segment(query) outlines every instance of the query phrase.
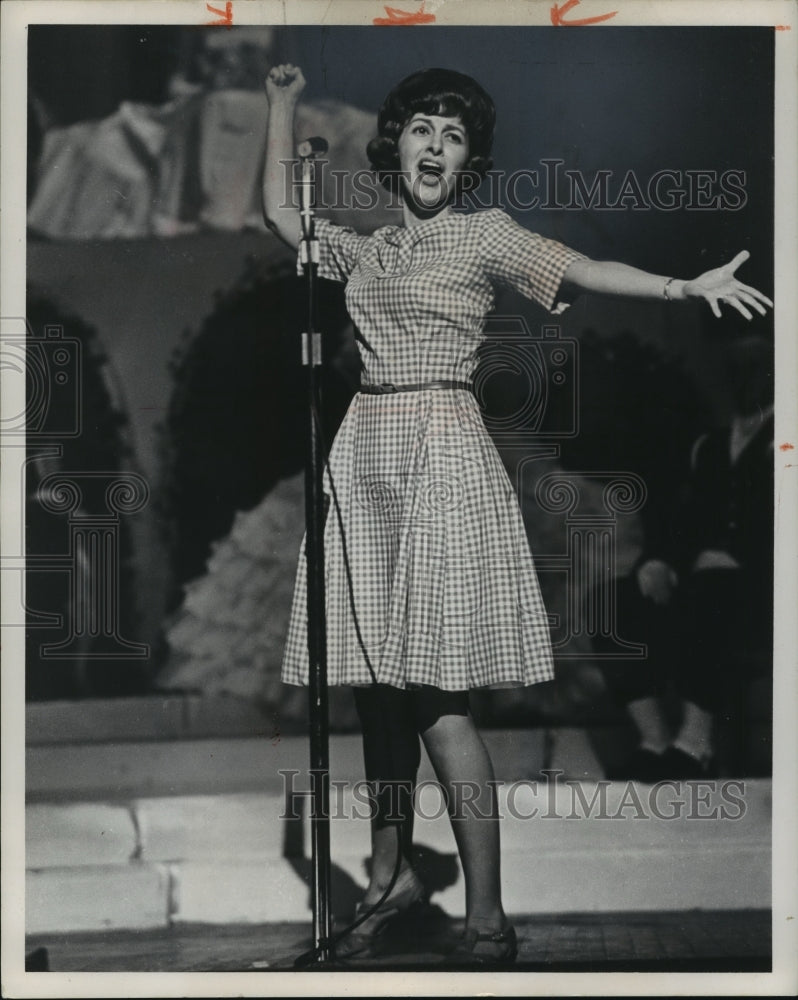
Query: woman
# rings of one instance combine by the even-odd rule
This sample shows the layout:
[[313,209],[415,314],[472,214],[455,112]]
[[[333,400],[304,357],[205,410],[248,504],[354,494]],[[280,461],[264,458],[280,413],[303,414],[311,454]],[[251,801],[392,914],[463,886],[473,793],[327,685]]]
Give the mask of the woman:
[[[562,245],[528,232],[498,209],[466,214],[451,211],[454,198],[466,171],[483,177],[489,168],[495,113],[491,99],[471,77],[435,68],[409,76],[387,96],[368,155],[383,184],[399,195],[404,224],[383,227],[367,238],[319,219],[320,275],[346,283],[347,307],[356,326],[363,382],[338,433],[329,458],[328,492],[333,496],[325,534],[329,683],[353,685],[362,726],[367,779],[379,784],[372,834],[372,873],[362,907],[379,906],[339,947],[339,955],[370,955],[391,918],[422,900],[423,888],[411,865],[412,790],[419,759],[420,734],[448,802],[466,886],[466,927],[454,959],[482,964],[512,962],[518,946],[501,904],[498,824],[491,761],[467,708],[470,687],[536,684],[554,676],[547,620],[515,493],[483,425],[470,385],[495,285],[509,285],[556,313],[581,292],[676,300],[703,297],[718,316],[725,300],[747,318],[770,302],[765,296],[735,280],[734,272],[747,254],[692,281],[653,275],[622,264],[592,261]],[[271,70],[265,86],[270,105],[263,193],[266,223],[289,245],[297,246],[301,232],[298,210],[288,207],[281,161],[293,159],[293,119],[305,83],[300,68],[285,64]],[[290,684],[307,684],[304,560],[300,560],[282,679]]]

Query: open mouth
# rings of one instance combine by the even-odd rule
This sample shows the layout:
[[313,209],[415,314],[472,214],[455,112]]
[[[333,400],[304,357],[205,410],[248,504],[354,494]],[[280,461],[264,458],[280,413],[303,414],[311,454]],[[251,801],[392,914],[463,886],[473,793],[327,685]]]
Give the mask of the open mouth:
[[437,178],[442,176],[444,172],[444,169],[442,165],[435,161],[427,160],[422,160],[419,164],[419,172],[423,175],[428,176],[432,176]]

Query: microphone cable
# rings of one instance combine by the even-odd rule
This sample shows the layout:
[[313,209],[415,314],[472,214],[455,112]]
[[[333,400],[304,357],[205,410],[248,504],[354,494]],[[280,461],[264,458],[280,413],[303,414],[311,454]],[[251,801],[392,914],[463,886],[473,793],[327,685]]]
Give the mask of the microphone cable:
[[[340,533],[349,602],[358,644],[362,653],[374,687],[383,701],[385,696],[381,689],[363,638],[357,613],[352,575],[343,517],[333,476],[321,418],[314,399],[311,403],[313,420],[321,443],[324,459],[324,466],[330,486],[330,494]],[[334,958],[336,945],[377,912],[390,895],[400,874],[402,861],[402,834],[401,827],[399,823],[395,824],[396,833],[396,858],[393,871],[387,887],[379,899],[342,930],[332,935],[327,943],[331,948]],[[301,967],[311,964],[318,956],[320,947],[315,947],[296,958],[294,967]],[[392,773],[396,775],[396,763],[393,745],[386,726],[384,730],[386,755],[391,764]],[[379,787],[375,794],[375,802],[378,806]],[[390,711],[383,705],[385,716]],[[413,808],[412,795],[409,807]]]

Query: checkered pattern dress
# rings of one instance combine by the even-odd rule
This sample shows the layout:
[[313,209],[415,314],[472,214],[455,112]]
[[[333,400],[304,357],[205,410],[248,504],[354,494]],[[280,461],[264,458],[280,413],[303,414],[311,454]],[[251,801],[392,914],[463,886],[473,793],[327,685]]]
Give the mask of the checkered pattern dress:
[[[366,686],[372,682],[366,656],[379,682],[402,688],[430,684],[446,690],[534,684],[554,676],[547,619],[515,492],[482,421],[476,398],[465,389],[435,389],[384,395],[356,394],[330,453],[326,492],[332,476],[344,530],[331,503],[325,529],[328,683]],[[567,306],[557,298],[564,270],[581,255],[526,230],[499,209],[470,214],[449,213],[414,227],[386,226],[367,237],[320,219],[316,226],[320,245],[320,276],[346,283],[346,302],[356,330],[365,383],[414,383],[435,380],[471,381],[496,284],[510,286],[557,313]],[[281,678],[291,684],[307,684],[306,567],[302,544]],[[344,546],[351,570],[352,598],[347,580]],[[366,653],[357,637],[352,602]]]

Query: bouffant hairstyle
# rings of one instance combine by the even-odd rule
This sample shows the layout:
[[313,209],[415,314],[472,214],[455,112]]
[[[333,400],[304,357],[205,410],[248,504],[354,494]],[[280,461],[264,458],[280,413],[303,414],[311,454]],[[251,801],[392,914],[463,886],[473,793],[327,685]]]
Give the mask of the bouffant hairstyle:
[[386,97],[378,116],[378,136],[371,140],[367,147],[368,158],[382,185],[391,191],[397,190],[400,167],[398,151],[398,140],[405,126],[416,113],[450,117],[459,116],[466,130],[469,143],[469,159],[463,171],[477,174],[481,180],[492,166],[491,153],[495,120],[495,107],[491,98],[475,80],[464,74],[449,69],[429,68],[415,73],[401,81]]

